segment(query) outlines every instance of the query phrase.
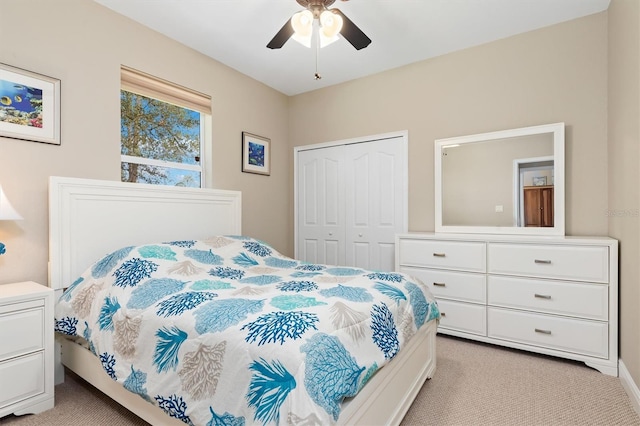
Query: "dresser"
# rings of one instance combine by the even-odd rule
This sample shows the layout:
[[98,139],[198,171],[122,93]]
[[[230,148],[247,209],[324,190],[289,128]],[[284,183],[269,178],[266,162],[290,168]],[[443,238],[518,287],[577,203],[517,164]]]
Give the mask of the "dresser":
[[396,235],[396,270],[412,275],[425,283],[436,297],[442,315],[438,329],[439,333],[580,361],[608,375],[618,376],[618,241],[607,237],[538,237],[506,235],[408,233]]
[[17,415],[41,412],[54,407],[54,379],[53,375],[54,357],[53,351],[54,327],[53,301],[54,293],[52,289],[33,282],[22,282],[0,285],[0,418],[13,413]]

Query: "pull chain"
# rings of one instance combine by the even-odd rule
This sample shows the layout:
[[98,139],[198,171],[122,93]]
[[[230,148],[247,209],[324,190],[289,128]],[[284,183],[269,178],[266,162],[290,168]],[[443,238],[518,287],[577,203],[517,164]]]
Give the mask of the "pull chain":
[[316,70],[314,76],[314,80],[318,80],[322,79],[322,77],[319,73],[318,69],[319,65],[319,58],[320,44],[320,40],[319,33],[317,38],[316,36],[316,50],[315,54],[316,64]]

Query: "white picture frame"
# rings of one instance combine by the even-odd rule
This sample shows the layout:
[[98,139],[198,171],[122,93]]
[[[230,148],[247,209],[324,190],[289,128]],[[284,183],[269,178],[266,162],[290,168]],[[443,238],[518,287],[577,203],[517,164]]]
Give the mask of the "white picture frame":
[[0,63],[0,137],[4,137],[60,145],[60,80],[50,77]]

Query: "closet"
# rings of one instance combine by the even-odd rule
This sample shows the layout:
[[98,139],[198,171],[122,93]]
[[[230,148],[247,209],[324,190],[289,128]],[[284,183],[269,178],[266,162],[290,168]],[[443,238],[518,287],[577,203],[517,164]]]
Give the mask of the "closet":
[[395,244],[395,233],[407,231],[407,133],[403,132],[321,144],[296,147],[294,151],[295,195],[295,255],[297,259],[312,263],[328,264],[390,271],[394,269]]

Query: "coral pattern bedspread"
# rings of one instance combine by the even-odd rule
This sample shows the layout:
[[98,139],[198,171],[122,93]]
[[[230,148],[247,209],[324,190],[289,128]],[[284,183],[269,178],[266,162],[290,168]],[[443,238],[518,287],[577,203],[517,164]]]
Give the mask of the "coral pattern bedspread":
[[230,425],[282,423],[313,425],[334,423],[339,418],[341,400],[356,394],[373,374],[391,360],[423,324],[440,317],[436,302],[425,285],[405,274],[376,272],[353,268],[303,263],[284,256],[261,241],[239,236],[221,236],[199,241],[179,241],[123,248],[104,257],[93,265],[63,293],[56,307],[56,332],[85,339],[91,351],[99,358],[106,373],[129,390],[186,423],[196,425]]

